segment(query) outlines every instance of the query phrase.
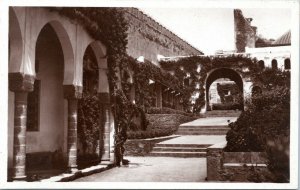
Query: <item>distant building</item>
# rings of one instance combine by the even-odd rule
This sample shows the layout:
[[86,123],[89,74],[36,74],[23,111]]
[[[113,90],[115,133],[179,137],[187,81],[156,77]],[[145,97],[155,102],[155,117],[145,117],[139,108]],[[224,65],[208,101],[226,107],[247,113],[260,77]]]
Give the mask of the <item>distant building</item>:
[[277,69],[275,68],[282,70],[287,70],[291,69],[291,60],[290,62],[291,56],[291,31],[289,30],[272,43],[269,47],[251,48],[246,48],[246,53],[251,55],[250,56],[257,59],[260,67],[263,68],[267,67]]

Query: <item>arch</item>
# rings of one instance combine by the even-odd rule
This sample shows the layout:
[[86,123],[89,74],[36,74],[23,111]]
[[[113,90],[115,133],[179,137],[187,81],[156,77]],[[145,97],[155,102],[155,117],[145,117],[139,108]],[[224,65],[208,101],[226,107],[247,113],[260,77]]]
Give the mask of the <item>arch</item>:
[[243,97],[243,82],[242,78],[239,73],[232,69],[228,68],[217,68],[219,69],[212,70],[208,75],[205,81],[205,85],[206,101],[207,109],[210,109],[208,108],[209,102],[209,89],[212,83],[216,80],[220,78],[228,78],[236,83]]
[[9,73],[20,72],[21,64],[22,66],[23,55],[23,51],[24,47],[22,33],[19,21],[15,12],[13,8],[10,7],[9,10]]
[[291,65],[289,57],[288,59],[287,57],[284,61],[284,69],[287,70],[291,69]]
[[[48,24],[53,28],[58,38],[61,45],[64,59],[64,75],[63,84],[73,84],[73,81],[75,77],[75,70],[74,51],[71,42],[70,38],[66,30],[60,22],[56,20],[54,20],[46,23],[41,29],[39,33],[40,35],[40,33],[44,27]],[[31,68],[35,68],[35,65],[34,67]]]
[[98,63],[98,67],[103,69],[107,69],[108,68],[107,63],[105,60],[106,60],[106,49],[104,45],[99,41],[95,41],[89,44],[89,45],[93,50],[96,57]]
[[83,91],[86,91],[93,92],[96,90],[98,90],[99,76],[99,71],[98,62],[95,54],[91,46],[88,46],[84,52],[83,59],[83,82],[82,80],[83,87]]
[[265,68],[265,64],[263,60],[259,60],[261,61],[258,61],[258,65],[261,70],[263,70]]
[[99,71],[98,76],[99,76],[98,85],[98,92],[101,93],[108,93],[109,91],[109,85],[107,73],[108,66],[107,64],[106,49],[104,45],[99,41],[93,41],[88,45],[86,49],[87,49],[90,47],[94,54],[97,61]]
[[272,69],[278,69],[278,64],[276,59],[273,59],[271,63],[272,65]]

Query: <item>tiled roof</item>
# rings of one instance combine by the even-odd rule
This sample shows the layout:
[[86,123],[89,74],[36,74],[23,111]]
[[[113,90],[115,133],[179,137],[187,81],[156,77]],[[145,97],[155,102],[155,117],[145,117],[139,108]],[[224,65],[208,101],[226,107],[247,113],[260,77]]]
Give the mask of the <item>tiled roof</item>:
[[284,34],[272,43],[272,45],[291,45],[291,30],[290,30]]

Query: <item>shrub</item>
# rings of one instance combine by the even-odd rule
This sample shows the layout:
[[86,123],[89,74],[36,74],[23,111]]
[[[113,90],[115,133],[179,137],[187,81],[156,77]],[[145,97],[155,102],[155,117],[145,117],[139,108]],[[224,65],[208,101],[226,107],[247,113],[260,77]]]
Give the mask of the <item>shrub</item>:
[[184,112],[186,111],[177,110],[165,107],[160,108],[156,107],[151,107],[147,109],[147,113],[150,114],[179,114],[187,116],[194,116],[195,114]]
[[228,132],[226,136],[227,144],[225,151],[232,151],[236,152],[243,151],[265,151],[268,155],[268,169],[272,172],[272,176],[267,176],[271,181],[278,182],[289,182],[289,151],[290,117],[290,88],[289,84],[290,74],[285,72],[267,70],[265,75],[261,76],[262,81],[264,85],[264,90],[261,94],[257,94],[253,96],[248,110],[243,112],[237,120],[237,121],[229,125],[231,129]]
[[213,110],[238,110],[236,109],[242,110],[243,108],[242,104],[236,103],[220,103],[216,104],[213,104],[212,107]]
[[97,144],[98,139],[99,141],[100,127],[100,114],[99,116],[100,110],[99,101],[97,93],[93,93],[88,91],[84,91],[82,99],[79,100],[78,109],[78,134],[79,138],[81,141],[84,153],[94,153],[96,152]]
[[159,130],[151,130],[147,131],[128,131],[127,134],[128,139],[143,139],[159,137],[173,135],[171,134],[175,131]]

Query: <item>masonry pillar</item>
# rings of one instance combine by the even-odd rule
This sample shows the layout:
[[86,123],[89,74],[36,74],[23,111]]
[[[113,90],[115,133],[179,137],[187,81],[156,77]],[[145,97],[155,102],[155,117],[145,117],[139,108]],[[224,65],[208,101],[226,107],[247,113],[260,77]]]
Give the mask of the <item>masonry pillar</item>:
[[33,91],[34,85],[33,87],[34,81],[34,76],[17,73],[9,73],[9,89],[14,92],[15,96],[14,103],[14,129],[13,152],[13,180],[17,181],[21,181],[26,180],[26,133],[27,111],[27,96],[29,92]]
[[100,137],[102,137],[101,142],[103,143],[101,151],[102,155],[101,153],[102,157],[101,160],[105,161],[109,161],[110,159],[110,117],[110,97],[109,93],[99,93],[99,97],[101,110],[101,117],[100,115],[101,121],[101,128],[102,134],[100,134]]
[[157,95],[156,101],[157,101],[156,105],[158,108],[162,108],[162,88],[161,84],[156,83],[157,88],[156,89],[156,97]]
[[78,99],[82,97],[82,87],[71,85],[64,85],[64,98],[67,99],[68,103],[68,124],[67,143],[68,163],[68,172],[73,173],[74,173],[78,170],[77,167],[77,122],[78,120],[77,116],[78,116],[77,112],[78,108]]
[[135,102],[135,87],[134,83],[131,83],[132,87],[131,85],[130,92],[130,102],[133,102],[131,103]]

